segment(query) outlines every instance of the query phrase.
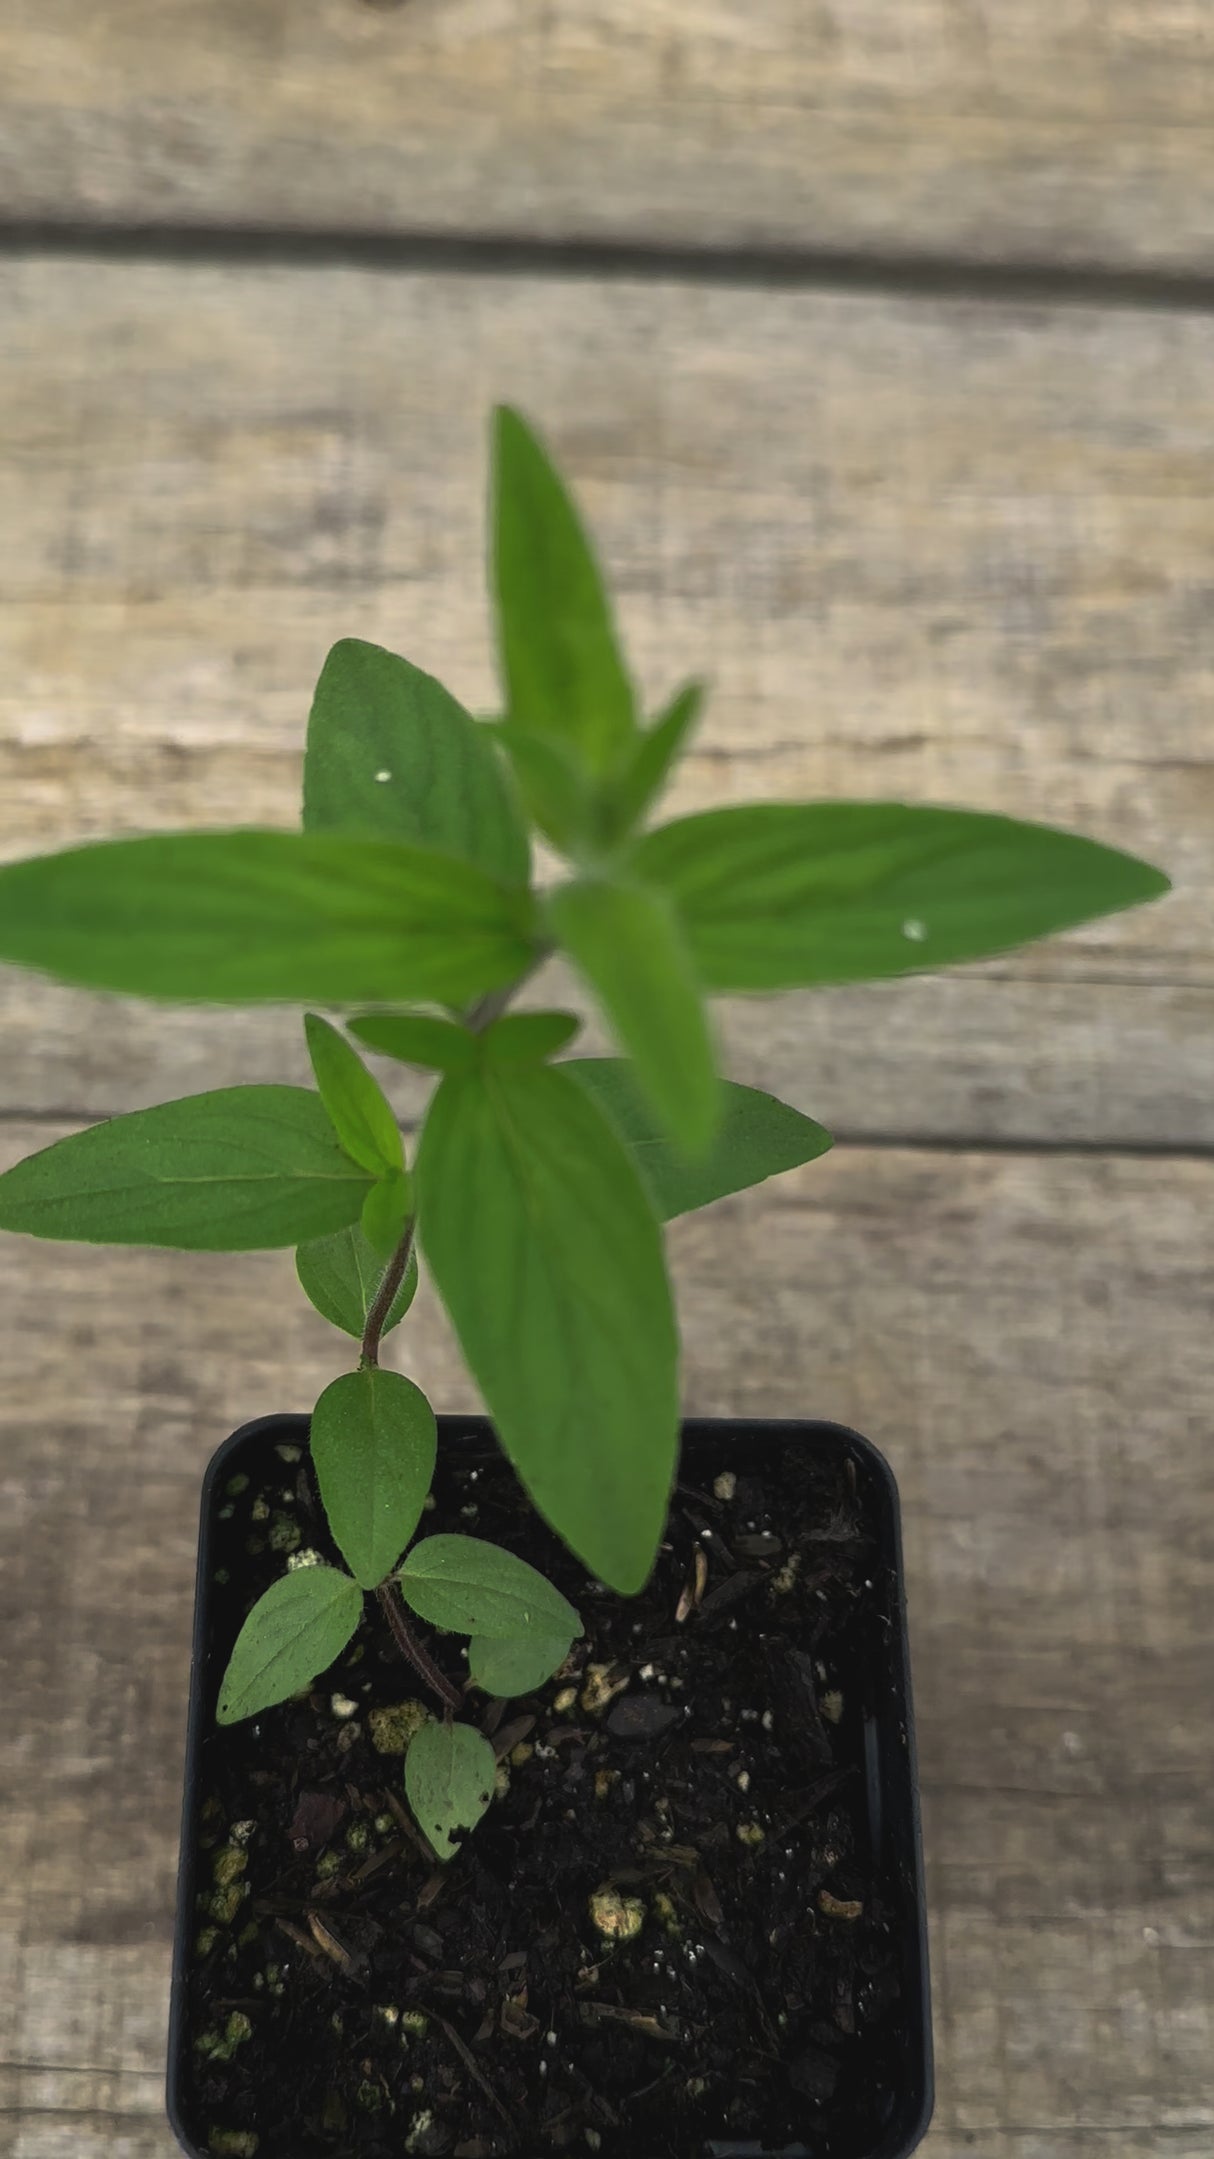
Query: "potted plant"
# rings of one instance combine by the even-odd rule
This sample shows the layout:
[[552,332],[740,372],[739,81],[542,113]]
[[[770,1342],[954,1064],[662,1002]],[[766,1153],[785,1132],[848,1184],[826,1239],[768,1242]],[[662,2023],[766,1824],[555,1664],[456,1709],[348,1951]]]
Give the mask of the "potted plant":
[[[706,996],[898,975],[976,958],[1163,893],[1162,874],[1093,841],[994,815],[881,802],[752,805],[650,822],[702,702],[692,685],[645,725],[590,547],[557,471],[518,414],[494,421],[493,575],[506,715],[481,723],[407,661],[353,639],[332,649],[316,688],[305,752],[302,830],[163,834],[75,848],[0,868],[0,957],[75,984],[169,1000],[302,1004],[315,1085],[229,1087],[109,1120],[46,1148],[0,1177],[0,1228],[37,1236],[215,1251],[294,1246],[303,1291],[359,1350],[306,1416],[258,1418],[219,1448],[204,1487],[171,2041],[170,2114],[184,2150],[217,2159],[599,2152],[612,2159],[779,2153],[899,2159],[924,2133],[931,2092],[922,1888],[896,1495],[882,1458],[862,1437],[828,1424],[691,1423],[679,1428],[678,1334],[663,1252],[663,1221],[824,1153],[830,1136],[801,1111],[719,1077]],[[421,1252],[493,1420],[442,1417],[379,1350],[411,1305]],[[620,1058],[569,1057],[576,1017],[507,1007],[552,951],[565,954],[615,1031]],[[362,1050],[427,1071],[434,1087],[412,1157]],[[556,881],[534,881],[532,835],[562,859]]]

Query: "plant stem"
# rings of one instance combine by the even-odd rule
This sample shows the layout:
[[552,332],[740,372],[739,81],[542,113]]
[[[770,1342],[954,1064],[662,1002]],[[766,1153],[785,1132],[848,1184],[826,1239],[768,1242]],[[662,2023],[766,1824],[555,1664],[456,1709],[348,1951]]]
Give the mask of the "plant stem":
[[378,1585],[376,1595],[396,1644],[418,1674],[451,1710],[458,1710],[463,1702],[459,1690],[447,1679],[413,1635],[406,1618],[402,1602],[391,1581]]
[[361,1347],[360,1368],[377,1367],[379,1346],[390,1309],[402,1282],[412,1254],[415,1234],[415,1219],[411,1217],[406,1225],[403,1237],[389,1263],[367,1316]]
[[514,984],[504,989],[488,993],[470,1007],[466,1015],[466,1024],[471,1031],[478,1033],[483,1031],[505,1011],[519,984]]
[[551,948],[544,948],[513,983],[484,995],[470,1006],[464,1015],[465,1025],[476,1034],[482,1032],[505,1012],[515,996],[542,964]]

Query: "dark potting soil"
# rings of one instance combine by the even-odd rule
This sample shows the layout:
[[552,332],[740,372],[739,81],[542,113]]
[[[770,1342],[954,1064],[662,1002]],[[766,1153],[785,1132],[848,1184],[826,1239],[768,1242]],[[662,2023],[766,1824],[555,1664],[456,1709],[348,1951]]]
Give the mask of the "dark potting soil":
[[[502,1705],[471,1689],[465,1713],[494,1740],[500,1793],[453,1863],[437,1865],[404,1807],[401,1721],[382,1713],[426,1697],[371,1598],[352,1646],[306,1697],[223,1731],[212,1720],[218,1680],[247,1608],[301,1548],[335,1561],[304,1450],[269,1433],[241,1442],[216,1486],[199,1840],[179,2105],[187,2134],[214,2159],[400,2159],[406,2154],[488,2159],[596,2152],[604,2159],[703,2159],[750,2150],[867,2159],[898,2107],[905,1906],[873,1850],[864,1769],[865,1692],[887,1668],[893,1587],[880,1556],[868,1473],[839,1437],[752,1447],[739,1427],[713,1430],[686,1453],[663,1551],[646,1591],[624,1600],[597,1586],[531,1512],[502,1456],[481,1437],[441,1446],[434,1507],[421,1526],[498,1540],[545,1571],[580,1611],[586,1632],[559,1675],[536,1693]],[[462,1643],[425,1630],[437,1661],[460,1679]]]

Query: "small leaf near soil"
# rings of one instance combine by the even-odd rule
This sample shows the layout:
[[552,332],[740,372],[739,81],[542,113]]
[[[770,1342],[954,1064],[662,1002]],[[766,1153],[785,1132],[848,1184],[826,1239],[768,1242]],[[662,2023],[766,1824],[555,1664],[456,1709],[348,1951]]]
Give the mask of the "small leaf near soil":
[[465,1724],[430,1723],[413,1737],[405,1763],[405,1787],[410,1806],[440,1860],[447,1861],[456,1855],[464,1838],[482,1818],[493,1796],[496,1768],[494,1750],[482,1734]]
[[398,1372],[371,1368],[340,1376],[321,1394],[312,1415],[311,1452],[329,1525],[345,1560],[362,1588],[373,1589],[386,1578],[417,1528],[434,1472],[437,1438],[434,1413],[420,1389]]
[[253,1607],[238,1636],[220,1691],[216,1720],[222,1725],[235,1723],[298,1692],[332,1664],[351,1639],[362,1613],[362,1595],[356,1583],[340,1570],[323,1564],[294,1571],[274,1582]]
[[559,1668],[568,1653],[573,1636],[564,1631],[558,1634],[534,1633],[524,1636],[497,1639],[475,1635],[468,1644],[469,1671],[472,1678],[487,1694],[508,1699],[530,1692],[541,1685]]
[[535,1635],[566,1636],[565,1649],[581,1627],[577,1612],[543,1575],[513,1554],[486,1540],[456,1535],[434,1535],[426,1538],[412,1548],[398,1574],[399,1584],[406,1601],[424,1619],[447,1630],[502,1640]]

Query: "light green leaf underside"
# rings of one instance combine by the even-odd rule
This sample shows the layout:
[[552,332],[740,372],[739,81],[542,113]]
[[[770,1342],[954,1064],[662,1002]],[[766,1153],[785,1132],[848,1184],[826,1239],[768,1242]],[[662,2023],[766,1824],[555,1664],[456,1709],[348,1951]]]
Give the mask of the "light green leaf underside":
[[707,1157],[689,1164],[668,1142],[645,1100],[629,1062],[620,1059],[578,1059],[569,1060],[562,1068],[592,1095],[628,1144],[662,1218],[666,1221],[821,1156],[832,1146],[831,1134],[809,1117],[761,1090],[730,1082],[723,1085],[724,1114],[718,1135]]
[[[352,1223],[343,1230],[301,1246],[296,1253],[296,1272],[307,1297],[326,1320],[354,1338],[361,1338],[386,1266],[363,1234],[359,1223]],[[413,1254],[382,1331],[386,1334],[404,1318],[415,1296],[418,1282],[418,1262]]]

